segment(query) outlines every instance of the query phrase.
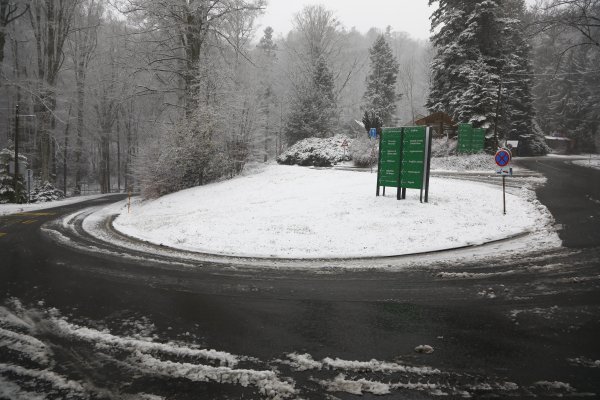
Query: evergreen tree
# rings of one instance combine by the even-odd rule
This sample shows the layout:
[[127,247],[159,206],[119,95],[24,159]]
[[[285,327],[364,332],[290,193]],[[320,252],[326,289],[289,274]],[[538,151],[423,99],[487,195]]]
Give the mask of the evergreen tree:
[[369,133],[371,128],[376,128],[378,133],[379,134],[383,126],[383,122],[380,116],[373,110],[368,110],[370,111],[365,111],[362,118],[362,122],[367,133]]
[[600,112],[598,110],[600,95],[598,88],[600,84],[599,75],[587,72],[598,67],[599,54],[586,47],[579,47],[573,51],[569,52],[561,64],[558,74],[559,78],[554,81],[554,89],[550,98],[548,109],[553,129],[558,132],[574,140],[578,151],[595,151],[594,134],[598,132]]
[[400,96],[396,94],[396,85],[399,69],[399,64],[386,40],[384,35],[380,35],[369,50],[370,56],[370,71],[366,79],[366,90],[363,97],[364,101],[364,108],[368,111],[372,111],[382,119],[384,125],[390,125],[397,106],[397,102]]
[[317,61],[310,80],[298,88],[292,101],[291,111],[286,121],[285,132],[289,146],[302,139],[310,137],[324,137],[333,136],[334,126],[334,119],[336,115],[336,105],[334,77],[324,57],[320,57]]
[[507,0],[504,6],[504,11],[507,16],[504,20],[504,30],[506,39],[503,43],[504,48],[506,77],[503,81],[506,88],[507,97],[503,100],[503,117],[501,121],[503,130],[507,139],[519,140],[519,155],[543,155],[548,153],[549,149],[545,142],[543,133],[535,121],[535,114],[532,91],[533,85],[533,69],[531,57],[531,48],[529,44],[524,38],[524,28],[523,20],[525,16],[525,5],[523,0]]
[[547,150],[540,132],[535,129],[531,89],[532,70],[528,45],[524,38],[523,25],[520,20],[524,11],[524,0],[481,0],[477,1],[457,0],[439,0],[439,7],[432,16],[432,30],[437,31],[431,39],[437,51],[432,66],[432,84],[427,104],[428,109],[433,112],[447,112],[457,121],[473,123],[477,127],[486,128],[499,134],[494,140],[517,139],[527,154],[543,154]]
[[582,29],[593,24],[591,21],[600,19],[600,2],[591,2],[575,1],[565,5],[553,0],[543,14],[536,14],[537,24],[544,27],[543,31],[537,36],[535,44],[535,60],[536,82],[534,89],[535,97],[535,105],[542,130],[547,134],[565,136],[574,140],[576,151],[593,152],[597,150],[597,137],[600,133],[600,75],[597,71],[600,60],[600,53],[596,44],[600,42],[600,30]]
[[[497,0],[477,1],[455,0],[439,0],[439,7],[432,16],[432,30],[439,30],[431,39],[437,51],[432,66],[432,85],[427,105],[431,112],[447,112],[457,121],[470,122],[477,126],[490,127],[496,118],[496,105],[500,75],[500,30],[498,14],[500,6]],[[430,5],[435,1],[430,0]]]
[[270,26],[264,30],[264,34],[257,46],[258,51],[258,63],[260,67],[259,77],[260,81],[259,108],[261,117],[259,122],[264,133],[262,137],[262,146],[264,161],[268,161],[269,156],[277,155],[277,141],[275,135],[275,125],[274,118],[276,115],[276,109],[277,98],[274,88],[274,71],[277,60],[277,46],[273,39],[273,30]]

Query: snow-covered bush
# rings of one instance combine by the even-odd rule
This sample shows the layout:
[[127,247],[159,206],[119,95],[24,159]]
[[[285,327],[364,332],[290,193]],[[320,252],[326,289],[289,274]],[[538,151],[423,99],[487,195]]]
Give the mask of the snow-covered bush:
[[50,182],[46,181],[36,186],[32,191],[31,196],[31,203],[41,203],[63,199],[65,197],[64,193],[60,189],[55,188]]
[[164,135],[161,143],[150,143],[141,148],[134,165],[134,173],[140,185],[143,198],[154,198],[188,188],[205,184],[232,173],[232,167],[226,149],[219,147],[220,143],[215,142],[212,138],[215,127],[212,120],[205,115],[198,114],[188,120],[183,120],[168,130],[168,134]]
[[348,151],[344,151],[342,144],[346,141],[349,147],[353,140],[344,135],[338,135],[328,138],[308,138],[300,141],[295,144],[277,158],[278,164],[309,166],[331,166],[339,162],[349,160],[350,158]]
[[366,135],[362,135],[355,139],[349,147],[349,153],[354,165],[358,167],[369,167],[376,164],[378,160],[378,141],[374,139],[369,139]]
[[[10,174],[8,168],[9,162],[14,161],[14,151],[7,149],[2,149],[0,152],[0,204],[11,202],[16,202],[14,190],[14,176]],[[18,178],[19,196],[18,202],[23,203],[27,201],[25,186],[22,177]],[[21,155],[20,154],[19,159],[22,162],[27,162],[27,158]]]
[[550,152],[550,147],[546,143],[541,129],[537,123],[534,123],[532,128],[533,132],[530,134],[521,134],[520,139],[518,151],[518,156],[534,156],[545,155]]
[[456,155],[456,150],[458,142],[456,138],[451,139],[445,138],[434,138],[432,141],[432,157],[443,157],[451,155]]
[[453,171],[492,171],[496,169],[496,165],[493,156],[485,153],[477,153],[479,154],[463,155],[453,155],[442,157],[432,157],[431,165],[431,169]]

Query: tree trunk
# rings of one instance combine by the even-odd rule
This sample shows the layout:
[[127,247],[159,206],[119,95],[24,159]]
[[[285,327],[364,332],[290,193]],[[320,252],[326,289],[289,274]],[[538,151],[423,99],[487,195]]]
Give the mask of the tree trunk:
[[117,132],[117,175],[118,193],[120,193],[121,189],[121,159],[120,138],[120,124],[118,120],[117,120],[116,124]]
[[100,183],[100,187],[101,193],[110,193],[110,157],[109,153],[110,149],[109,133],[105,132],[101,138],[100,149],[99,177]]
[[66,197],[67,194],[67,172],[68,158],[69,136],[70,123],[71,109],[70,105],[66,125],[64,137],[63,160],[63,192]]
[[85,83],[85,76],[79,74],[83,72],[80,70],[77,75],[77,115],[76,136],[75,159],[75,194],[81,194],[82,164],[83,136],[84,124],[84,115]]

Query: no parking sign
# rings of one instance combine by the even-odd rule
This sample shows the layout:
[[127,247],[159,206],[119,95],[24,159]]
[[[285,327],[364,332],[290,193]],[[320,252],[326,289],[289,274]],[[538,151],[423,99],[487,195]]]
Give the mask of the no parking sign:
[[510,151],[507,149],[501,148],[496,152],[495,157],[495,161],[498,166],[503,167],[507,166],[510,162],[512,157]]
[[[511,153],[508,149],[500,148],[495,155],[495,161],[498,166],[503,170],[510,162],[512,157]],[[505,174],[501,172],[502,177],[503,195],[503,214],[506,215],[506,201],[505,178]]]

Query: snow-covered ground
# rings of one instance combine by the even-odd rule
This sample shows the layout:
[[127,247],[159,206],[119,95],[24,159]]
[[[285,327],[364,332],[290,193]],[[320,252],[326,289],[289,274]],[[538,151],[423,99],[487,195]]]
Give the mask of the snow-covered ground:
[[42,203],[30,204],[0,204],[0,216],[5,215],[24,212],[37,211],[67,205],[94,199],[106,196],[106,194],[100,194],[96,195],[92,195],[82,196],[73,197],[61,200]]
[[531,231],[545,231],[554,241],[555,233],[551,231],[552,217],[527,188],[506,195],[508,215],[502,215],[502,190],[497,186],[449,179],[431,178],[430,203],[420,204],[418,190],[408,190],[407,201],[396,201],[394,189],[388,188],[386,197],[375,197],[376,173],[271,165],[258,173],[175,193],[152,201],[134,201],[129,214],[124,208],[114,223],[116,229],[128,235],[154,243],[185,250],[236,256],[293,258],[336,258],[388,256],[453,248],[496,240]]
[[590,158],[583,160],[576,160],[572,163],[580,166],[592,168],[596,169],[600,169],[600,157],[597,156],[597,158]]

